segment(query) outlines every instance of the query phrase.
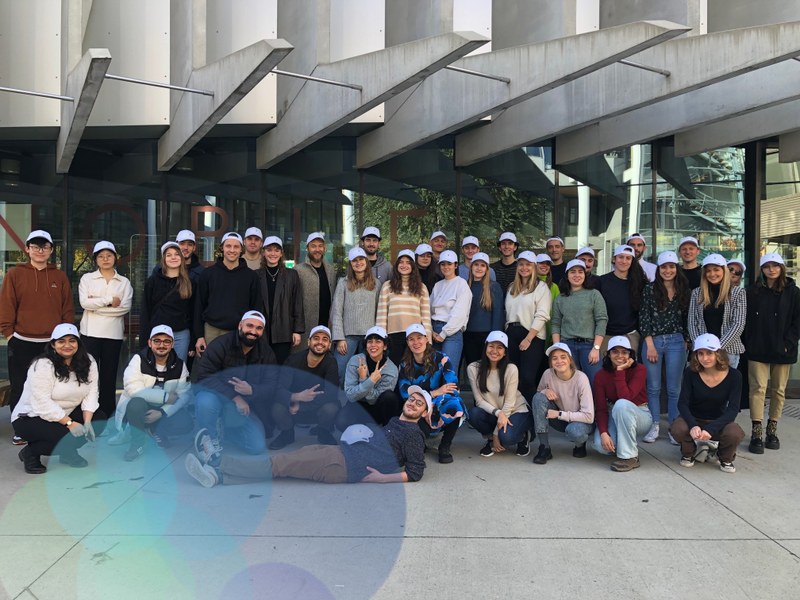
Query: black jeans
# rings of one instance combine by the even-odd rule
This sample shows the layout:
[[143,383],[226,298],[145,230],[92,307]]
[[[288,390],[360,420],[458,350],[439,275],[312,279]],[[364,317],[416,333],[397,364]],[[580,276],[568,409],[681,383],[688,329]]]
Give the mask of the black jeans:
[[130,399],[126,407],[125,416],[132,429],[132,440],[140,444],[144,442],[146,430],[151,430],[164,437],[169,437],[186,434],[192,431],[194,424],[191,416],[184,407],[171,416],[163,416],[153,424],[146,424],[145,419],[146,412],[155,409],[142,398],[135,397]]
[[321,429],[332,432],[337,414],[341,408],[338,401],[330,401],[322,403],[304,403],[312,406],[304,407],[302,402],[300,412],[294,415],[289,412],[289,405],[278,403],[272,404],[272,420],[277,428],[281,431],[292,430],[295,424],[312,424],[316,423]]
[[399,368],[401,362],[407,346],[405,332],[389,333],[389,359]]
[[518,367],[519,375],[519,389],[526,401],[530,403],[537,387],[539,376],[539,368],[544,356],[544,340],[535,337],[526,351],[519,350],[519,345],[528,333],[528,329],[519,325],[511,325],[506,332],[508,338],[509,346],[508,351],[509,361]]
[[116,382],[122,344],[122,340],[81,336],[87,350],[94,358],[97,364],[99,378],[98,383],[99,401],[100,409],[111,419],[116,409]]
[[[12,423],[15,433],[27,441],[30,454],[37,456],[51,456],[57,449],[57,454],[67,456],[73,454],[87,442],[85,437],[73,437],[65,426],[55,421],[48,421],[38,417],[21,416]],[[92,416],[92,424],[97,436],[101,436],[106,424],[106,415],[100,409]],[[83,411],[79,405],[69,415],[73,421],[83,423]]]
[[[440,448],[444,447],[449,448],[459,428],[460,419],[456,419],[442,428],[442,438],[439,446]],[[419,426],[427,438],[432,431],[424,417],[417,422]]]
[[388,390],[379,395],[374,404],[370,404],[365,401],[349,402],[339,411],[336,420],[336,428],[343,432],[349,425],[375,423],[381,426],[385,426],[391,418],[400,414],[400,397],[394,391]]
[[7,349],[9,380],[11,385],[9,395],[9,405],[12,413],[21,396],[27,376],[27,371],[33,359],[42,354],[45,350],[48,342],[29,342],[13,337],[8,339]]
[[481,332],[465,331],[463,335],[464,347],[462,356],[463,356],[462,362],[467,366],[473,362],[479,361],[483,354],[486,337],[488,336],[489,332]]

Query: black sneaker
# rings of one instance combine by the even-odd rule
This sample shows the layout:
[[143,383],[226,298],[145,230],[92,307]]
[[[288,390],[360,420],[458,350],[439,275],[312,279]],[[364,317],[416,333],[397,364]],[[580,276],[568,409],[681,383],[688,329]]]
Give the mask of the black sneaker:
[[84,468],[88,466],[88,461],[84,458],[76,451],[72,453],[66,454],[61,454],[59,458],[59,463],[67,465],[74,468]]
[[749,452],[756,454],[764,454],[764,444],[763,440],[759,437],[758,438],[752,437],[749,446]]
[[764,446],[769,449],[776,450],[780,449],[780,442],[778,437],[774,434],[767,434]]
[[586,443],[586,442],[580,445],[576,445],[573,449],[572,453],[573,457],[578,458],[584,458],[587,456]]
[[524,437],[522,441],[517,444],[516,455],[522,457],[528,456],[530,453],[529,436],[527,432],[526,432]]
[[454,459],[450,451],[450,445],[440,444],[438,451],[438,459],[439,463],[444,464],[448,464],[453,463]]
[[553,457],[550,447],[540,444],[538,450],[537,455],[533,459],[533,464],[546,464],[548,460],[552,459]]
[[295,441],[295,437],[294,428],[283,431],[281,431],[269,445],[269,450],[279,450],[290,444],[291,444]]
[[134,441],[130,445],[123,458],[126,462],[131,462],[139,458],[143,454],[144,450],[144,446],[138,442]]
[[317,428],[317,437],[319,444],[326,445],[337,445],[338,442],[331,432],[321,428]]
[[493,445],[491,439],[489,439],[484,446],[480,451],[480,455],[484,457],[490,457],[494,455]]
[[27,474],[41,474],[46,472],[47,468],[42,464],[39,456],[36,456],[30,453],[30,450],[26,445],[18,454],[19,459],[24,463],[24,469]]

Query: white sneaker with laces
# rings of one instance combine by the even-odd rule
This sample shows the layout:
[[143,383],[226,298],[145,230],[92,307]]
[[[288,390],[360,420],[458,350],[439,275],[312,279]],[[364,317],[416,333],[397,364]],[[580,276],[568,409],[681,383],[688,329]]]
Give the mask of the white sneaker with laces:
[[668,437],[670,444],[675,445],[673,446],[678,446],[681,444],[676,440],[675,440],[671,433],[672,432],[668,433]]
[[189,475],[204,487],[209,488],[213,487],[218,484],[219,479],[214,468],[206,464],[202,464],[198,458],[193,454],[189,453],[186,457],[185,462],[185,467]]
[[654,443],[658,439],[660,431],[660,427],[659,423],[653,423],[650,429],[647,433],[643,438],[643,442],[648,443]]
[[197,432],[194,442],[194,446],[197,457],[203,465],[220,459],[222,448],[218,439],[212,439],[210,432],[204,428]]

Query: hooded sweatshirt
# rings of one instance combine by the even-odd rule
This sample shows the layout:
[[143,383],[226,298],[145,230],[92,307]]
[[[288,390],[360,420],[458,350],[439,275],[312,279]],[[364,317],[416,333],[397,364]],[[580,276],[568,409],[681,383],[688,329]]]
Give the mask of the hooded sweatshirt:
[[245,260],[241,257],[236,268],[228,269],[221,259],[202,272],[199,278],[195,300],[196,304],[194,317],[196,338],[204,337],[204,324],[207,323],[222,330],[235,330],[243,314],[250,310],[260,309],[262,305],[259,280],[255,271],[249,269]]
[[36,269],[30,262],[17,265],[8,271],[0,291],[0,331],[7,338],[14,336],[24,340],[37,342],[48,341],[55,326],[61,323],[73,323],[75,318],[72,291],[66,274],[50,262],[43,270]]

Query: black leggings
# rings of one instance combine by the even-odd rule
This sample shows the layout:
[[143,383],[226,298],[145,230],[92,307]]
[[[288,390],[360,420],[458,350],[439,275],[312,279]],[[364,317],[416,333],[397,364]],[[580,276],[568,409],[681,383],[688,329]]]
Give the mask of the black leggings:
[[8,369],[8,375],[10,383],[9,402],[11,413],[13,411],[21,396],[27,376],[27,372],[32,360],[42,354],[47,346],[47,342],[31,342],[12,337],[8,341],[7,347]]
[[349,402],[340,410],[336,420],[336,428],[343,432],[349,426],[355,424],[362,424],[375,423],[381,426],[385,426],[391,418],[400,414],[400,398],[394,391],[388,390],[379,395],[374,405],[363,401]]
[[116,407],[116,382],[122,344],[122,340],[82,336],[82,340],[87,350],[94,358],[97,364],[99,378],[98,382],[99,402],[100,408],[109,418],[113,417]]
[[405,332],[389,333],[389,359],[399,368],[400,365],[407,346]]
[[544,356],[544,341],[538,337],[534,338],[527,350],[520,352],[519,345],[528,333],[527,329],[519,325],[511,325],[506,332],[508,338],[509,346],[508,351],[509,361],[518,367],[519,375],[519,389],[526,401],[530,403],[537,387],[539,376],[539,368]]
[[[21,416],[12,423],[15,433],[27,441],[30,454],[37,456],[51,456],[56,449],[60,455],[72,455],[87,442],[85,437],[75,437],[71,435],[67,427],[56,421],[48,421],[38,417]],[[106,416],[101,410],[97,410],[92,417],[92,424],[97,436],[101,436],[106,424]],[[79,405],[69,415],[73,421],[83,423],[83,411]]]

